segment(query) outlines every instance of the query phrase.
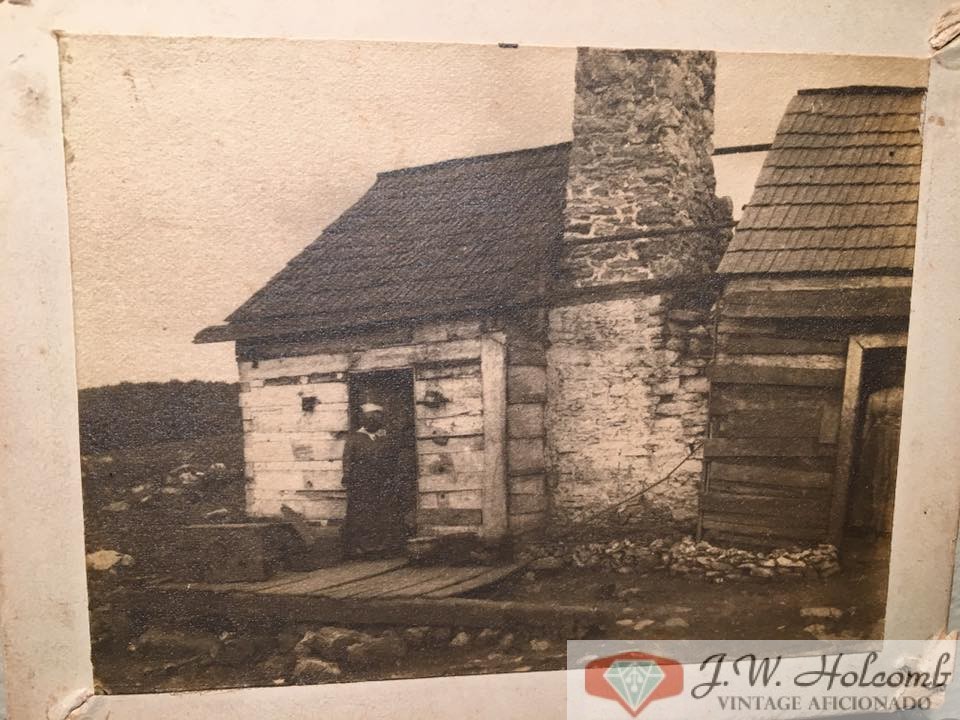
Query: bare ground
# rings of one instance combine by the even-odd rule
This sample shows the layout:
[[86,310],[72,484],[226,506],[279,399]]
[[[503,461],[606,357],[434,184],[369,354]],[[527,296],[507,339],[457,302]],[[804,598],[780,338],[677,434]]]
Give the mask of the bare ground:
[[[104,692],[152,692],[295,683],[293,646],[309,627],[262,623],[257,626],[239,626],[228,618],[186,618],[176,627],[156,627],[124,605],[123,590],[164,576],[162,557],[176,528],[200,520],[210,511],[225,510],[234,520],[242,518],[243,490],[240,437],[227,436],[125,449],[84,459],[84,494],[88,552],[108,548],[134,557],[134,565],[89,574],[95,673]],[[718,584],[659,571],[640,576],[585,570],[522,573],[478,595],[486,598],[548,603],[600,605],[614,610],[621,622],[601,631],[604,639],[812,639],[815,633],[856,638],[880,636],[886,589],[887,547],[852,539],[843,550],[844,571],[826,580],[776,580],[748,579]],[[450,628],[448,635],[421,646],[409,646],[403,659],[364,667],[344,666],[337,681],[558,669],[565,666],[565,640],[546,629],[494,627],[481,639],[475,629]],[[201,467],[223,462],[225,469],[191,487],[169,484],[166,472],[186,463]],[[148,653],[137,640],[149,629],[163,633],[199,638],[198,647],[166,646]],[[829,607],[843,611],[840,619],[826,620],[803,617],[802,608]],[[462,645],[449,642],[463,629]],[[375,634],[388,628],[361,628]],[[163,487],[179,487],[179,492],[164,491]]]

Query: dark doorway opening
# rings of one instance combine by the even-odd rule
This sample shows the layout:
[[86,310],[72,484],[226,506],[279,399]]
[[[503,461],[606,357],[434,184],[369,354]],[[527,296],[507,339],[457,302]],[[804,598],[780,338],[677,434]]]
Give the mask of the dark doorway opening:
[[852,450],[850,484],[846,514],[846,534],[857,537],[888,538],[891,535],[902,406],[906,351],[904,347],[868,349],[863,355],[856,422],[856,434]]
[[[363,404],[372,403],[383,407],[383,428],[377,435],[378,439],[369,446],[374,454],[387,447],[396,452],[396,460],[379,464],[372,475],[359,473],[360,481],[377,487],[373,494],[347,490],[347,512],[354,525],[359,522],[366,538],[365,544],[377,548],[373,553],[393,554],[402,549],[406,539],[416,533],[415,516],[417,501],[417,467],[413,373],[411,369],[353,373],[349,376],[348,397],[351,435],[360,433],[363,423]],[[344,537],[347,552],[363,550],[357,547],[351,548],[352,538]]]

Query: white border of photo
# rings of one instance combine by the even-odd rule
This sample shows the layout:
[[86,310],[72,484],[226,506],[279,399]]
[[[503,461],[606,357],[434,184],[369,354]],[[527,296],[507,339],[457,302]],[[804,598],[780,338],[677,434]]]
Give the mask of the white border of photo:
[[[421,0],[259,3],[222,0],[129,3],[122,0],[0,0],[0,171],[3,247],[0,269],[0,305],[3,309],[0,375],[0,616],[6,702],[10,720],[81,718],[92,720],[151,720],[157,718],[312,718],[329,713],[340,719],[402,717],[561,717],[565,706],[564,671],[282,688],[259,688],[191,693],[93,697],[86,595],[66,190],[56,34],[269,37],[705,49],[724,51],[836,53],[930,57],[927,39],[937,18],[951,4],[944,0],[833,2],[677,0],[669,6],[655,0],[496,0],[444,3]],[[957,120],[960,116],[960,43],[955,42],[932,60],[924,130],[922,185],[886,630],[887,638],[921,639],[937,635],[947,625],[960,501],[960,445],[955,437],[960,424],[960,318],[957,279],[960,275],[960,245],[954,237],[960,214],[960,176]]]

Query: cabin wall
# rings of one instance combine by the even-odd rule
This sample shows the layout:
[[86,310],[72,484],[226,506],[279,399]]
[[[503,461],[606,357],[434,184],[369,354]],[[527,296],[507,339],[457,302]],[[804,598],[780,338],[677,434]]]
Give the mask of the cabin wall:
[[498,325],[507,341],[507,451],[508,523],[511,534],[517,535],[542,528],[548,520],[550,503],[545,437],[545,406],[547,398],[547,357],[546,310],[535,309],[504,318]]
[[[663,477],[690,453],[691,446],[705,438],[709,384],[705,373],[712,349],[709,326],[709,308],[679,302],[676,296],[663,294],[556,308],[549,313],[547,432],[548,455],[556,486],[553,501],[557,518],[571,518],[610,507]],[[697,513],[698,489],[702,468],[697,451],[669,479],[656,487],[646,499],[676,521],[691,524]]]
[[[315,521],[339,523],[345,514],[345,494],[341,484],[343,446],[349,427],[347,398],[349,373],[404,368],[413,368],[419,486],[418,529],[422,534],[481,529],[483,522],[483,483],[491,465],[485,454],[480,322],[439,322],[391,331],[286,343],[238,343],[247,484],[247,510],[251,516],[278,516],[284,503]],[[301,397],[317,398],[313,411],[303,410]],[[423,402],[438,393],[445,402]]]
[[734,279],[728,284],[721,303],[716,362],[711,369],[710,438],[705,445],[706,473],[701,508],[705,539],[768,544],[813,543],[828,541],[831,503],[839,483],[847,480],[836,476],[838,440],[848,341],[852,334],[906,331],[909,308],[910,278],[904,277]]

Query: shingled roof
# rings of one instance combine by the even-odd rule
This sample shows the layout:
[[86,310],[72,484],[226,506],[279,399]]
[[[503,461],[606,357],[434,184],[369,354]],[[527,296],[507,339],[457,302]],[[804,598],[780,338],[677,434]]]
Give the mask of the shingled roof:
[[371,188],[262,288],[227,318],[228,324],[205,329],[196,336],[197,343],[235,339],[470,312],[486,312],[541,299],[547,287],[559,236],[563,229],[563,208],[570,143],[549,146],[468,158],[380,173]]
[[803,90],[791,100],[768,153],[754,191],[717,271],[729,274],[835,272],[912,269],[919,190],[923,89],[884,87],[849,87],[820,90]]

